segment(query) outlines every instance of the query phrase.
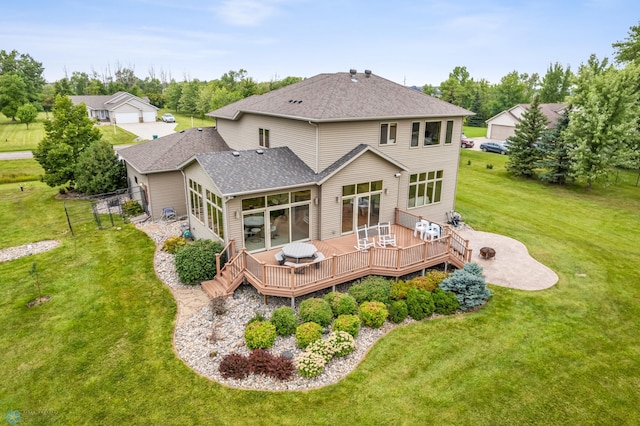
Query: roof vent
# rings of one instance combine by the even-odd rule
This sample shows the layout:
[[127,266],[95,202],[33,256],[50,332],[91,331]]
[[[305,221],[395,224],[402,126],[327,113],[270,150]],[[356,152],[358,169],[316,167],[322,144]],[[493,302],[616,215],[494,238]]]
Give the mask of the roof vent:
[[365,74],[366,78],[369,78],[371,76],[372,72],[372,71],[367,69],[366,71],[365,69]]
[[263,151],[265,150],[260,149],[256,150],[256,153],[260,155],[261,155],[265,152]]
[[357,70],[355,69],[350,69],[349,73],[350,73],[351,80],[352,82],[356,82],[358,81],[356,77]]
[[201,132],[203,131],[203,128],[197,128],[198,131]]
[[186,130],[182,130],[178,133],[184,133],[185,131]]
[[234,157],[238,157],[240,156],[240,152],[236,151],[233,151],[232,154]]

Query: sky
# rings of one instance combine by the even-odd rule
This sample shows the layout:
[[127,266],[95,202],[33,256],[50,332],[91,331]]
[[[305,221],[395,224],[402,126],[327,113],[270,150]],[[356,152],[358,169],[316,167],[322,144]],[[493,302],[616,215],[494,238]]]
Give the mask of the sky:
[[375,74],[406,86],[439,85],[456,66],[465,66],[473,80],[484,79],[494,84],[510,72],[544,75],[551,64],[556,62],[575,71],[592,55],[613,59],[612,43],[626,39],[630,27],[640,23],[640,0],[436,0],[432,1],[380,0],[113,0],[102,2],[82,0],[34,0],[25,3],[5,1],[0,10],[0,50],[26,53],[43,64],[45,80],[52,82],[76,71],[111,75],[116,68],[131,68],[139,78],[164,75],[179,81],[196,79],[208,81],[220,78],[225,72],[243,69],[257,82],[279,80],[288,76],[309,77],[322,73],[371,70]]

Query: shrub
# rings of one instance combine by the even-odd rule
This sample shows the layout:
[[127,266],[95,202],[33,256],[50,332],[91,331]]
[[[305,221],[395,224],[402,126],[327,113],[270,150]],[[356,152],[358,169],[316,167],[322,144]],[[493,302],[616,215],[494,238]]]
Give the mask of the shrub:
[[375,301],[370,302],[364,302],[360,305],[359,314],[363,325],[373,328],[378,328],[382,326],[388,315],[388,312],[386,308],[384,303]]
[[328,302],[320,298],[310,298],[301,302],[299,311],[302,321],[307,322],[314,322],[324,327],[328,326],[331,322],[333,318],[333,313]]
[[334,318],[343,315],[353,315],[357,314],[358,310],[358,304],[352,296],[348,294],[337,292],[329,292],[324,298],[329,304],[332,310]]
[[403,322],[407,318],[408,314],[408,310],[406,302],[403,300],[396,300],[391,302],[389,306],[389,320],[397,324]]
[[251,372],[255,374],[260,374],[276,378],[282,380],[286,380],[290,378],[295,370],[292,360],[283,356],[275,356],[269,352],[263,349],[258,349],[251,352],[248,358]]
[[406,299],[407,291],[412,288],[411,281],[407,281],[399,280],[399,281],[392,283],[391,294],[391,299],[396,300],[401,300]]
[[312,378],[317,376],[321,374],[323,370],[325,365],[325,361],[324,357],[313,352],[309,351],[305,351],[296,357],[295,361],[295,365],[298,372],[301,376],[308,378]]
[[442,315],[451,315],[455,313],[460,306],[458,300],[453,292],[448,291],[446,292],[440,288],[437,288],[432,294],[435,307],[435,312]]
[[141,205],[135,200],[128,200],[122,204],[122,209],[123,213],[127,216],[137,216],[143,213],[144,211]]
[[248,322],[248,324],[250,324],[254,322],[261,322],[266,321],[266,319],[263,313],[258,311],[257,311],[253,313],[255,314],[254,315]]
[[339,316],[334,321],[332,327],[333,331],[342,331],[347,333],[355,338],[358,334],[360,328],[361,322],[360,318],[356,315],[343,314]]
[[413,288],[408,291],[406,302],[409,316],[418,321],[423,319],[433,313],[435,309],[432,294],[426,290]]
[[383,277],[373,276],[368,276],[363,279],[357,284],[352,285],[349,289],[349,294],[354,297],[358,304],[361,304],[366,301],[376,301],[385,304],[389,303],[391,295],[391,281],[390,281]]
[[271,370],[270,376],[280,380],[289,380],[295,371],[295,367],[291,358],[281,355],[274,358],[272,372]]
[[228,378],[240,380],[246,378],[250,372],[250,364],[248,358],[247,358],[240,354],[232,353],[225,356],[222,360],[219,366],[219,371],[224,378]]
[[222,315],[226,313],[226,297],[224,297],[218,296],[220,297],[215,297],[211,299],[211,306],[213,314],[218,315]]
[[271,321],[274,325],[276,329],[276,333],[281,336],[287,336],[291,335],[295,333],[298,322],[295,312],[292,308],[284,306],[274,310],[271,317]]
[[423,276],[417,277],[411,280],[412,287],[426,290],[432,292],[437,288],[442,281],[448,277],[448,273],[442,271],[434,270],[430,270]]
[[247,347],[252,350],[261,348],[264,349],[273,346],[276,336],[276,331],[275,327],[272,323],[265,321],[256,321],[247,325],[245,329],[244,336]]
[[185,245],[186,245],[186,239],[182,237],[178,236],[180,237],[171,237],[166,240],[165,241],[163,245],[163,250],[171,254],[175,254],[179,248],[180,248]]
[[[480,275],[477,274],[477,268],[470,266],[467,269],[457,270],[439,286],[445,291],[450,291],[454,293],[460,305],[460,309],[465,311],[481,305],[487,301],[491,296],[491,291],[486,288],[486,283],[480,272]],[[472,270],[475,272],[468,272]]]
[[192,285],[200,284],[201,282],[213,279],[216,274],[216,254],[221,252],[223,248],[220,243],[209,240],[197,240],[178,249],[175,255],[175,261],[176,271],[181,282],[185,284]]
[[300,325],[296,328],[296,343],[298,347],[304,349],[311,343],[322,338],[322,326],[316,323],[312,322],[307,322]]
[[475,262],[469,262],[464,265],[463,270],[479,277],[483,278],[483,268],[480,266]]
[[319,339],[309,344],[309,345],[306,349],[307,351],[315,353],[323,357],[325,361],[325,364],[329,362],[333,357],[333,347],[328,343],[327,339]]
[[334,356],[338,357],[342,357],[351,354],[355,349],[355,341],[354,336],[346,332],[342,331],[332,331],[329,335],[325,341],[330,348]]

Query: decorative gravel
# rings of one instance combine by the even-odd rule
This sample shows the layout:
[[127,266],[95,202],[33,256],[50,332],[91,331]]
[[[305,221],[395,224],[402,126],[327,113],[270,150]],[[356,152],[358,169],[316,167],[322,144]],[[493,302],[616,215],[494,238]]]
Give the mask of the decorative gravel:
[[14,260],[25,256],[42,253],[55,248],[61,244],[60,241],[54,240],[45,240],[38,242],[32,243],[0,250],[0,262]]
[[[189,366],[200,374],[227,386],[246,389],[275,391],[312,389],[336,383],[347,375],[360,363],[374,343],[398,325],[387,322],[379,329],[362,327],[356,339],[356,350],[346,357],[332,359],[325,367],[322,374],[317,377],[310,379],[299,376],[296,371],[290,380],[284,381],[260,375],[252,375],[242,380],[224,379],[218,371],[220,362],[226,354],[235,353],[246,355],[250,352],[244,344],[244,329],[249,320],[259,313],[269,319],[274,309],[283,306],[290,306],[290,299],[286,298],[270,297],[268,306],[264,304],[263,298],[251,285],[243,285],[225,302],[226,313],[222,315],[214,315],[210,304],[202,308],[176,328],[174,335],[174,347],[179,357]],[[164,223],[163,222],[137,224],[138,228],[144,231],[157,243],[158,249],[154,258],[157,276],[168,286],[173,289],[194,287],[181,284],[175,271],[173,256],[161,250],[162,244],[167,237],[180,235],[180,222]],[[278,355],[283,354],[294,358],[303,351],[296,346],[295,335],[285,338],[278,336],[273,347],[268,350],[273,354]],[[331,289],[304,297],[320,297]],[[297,314],[300,301],[305,298],[296,298],[295,310]],[[340,285],[337,290],[346,292],[347,285]],[[402,324],[413,322],[410,318]],[[178,297],[178,293],[172,292]]]

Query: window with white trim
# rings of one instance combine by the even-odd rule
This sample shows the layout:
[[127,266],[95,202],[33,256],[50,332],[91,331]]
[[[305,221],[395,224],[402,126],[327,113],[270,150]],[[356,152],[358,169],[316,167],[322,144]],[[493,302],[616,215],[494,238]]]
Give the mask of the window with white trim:
[[221,197],[207,190],[206,189],[207,219],[207,225],[209,229],[221,239],[224,239],[223,212],[223,203]]
[[440,145],[440,139],[441,121],[436,121],[434,122],[425,122],[424,141],[424,146]]
[[190,209],[191,215],[197,219],[204,224],[204,210],[202,190],[202,185],[196,182],[189,178],[189,199]]
[[445,144],[451,144],[452,142],[453,122],[453,120],[448,120],[446,124]]
[[260,147],[269,148],[270,144],[269,139],[270,133],[269,129],[265,129],[261,128],[259,130],[259,145]]
[[394,144],[396,143],[397,127],[397,123],[381,123],[380,130],[380,145]]
[[419,145],[420,124],[420,122],[413,122],[412,125],[410,147],[418,147]]
[[408,208],[413,208],[440,202],[441,200],[442,185],[443,181],[443,170],[439,170],[412,174],[410,176],[408,204]]

